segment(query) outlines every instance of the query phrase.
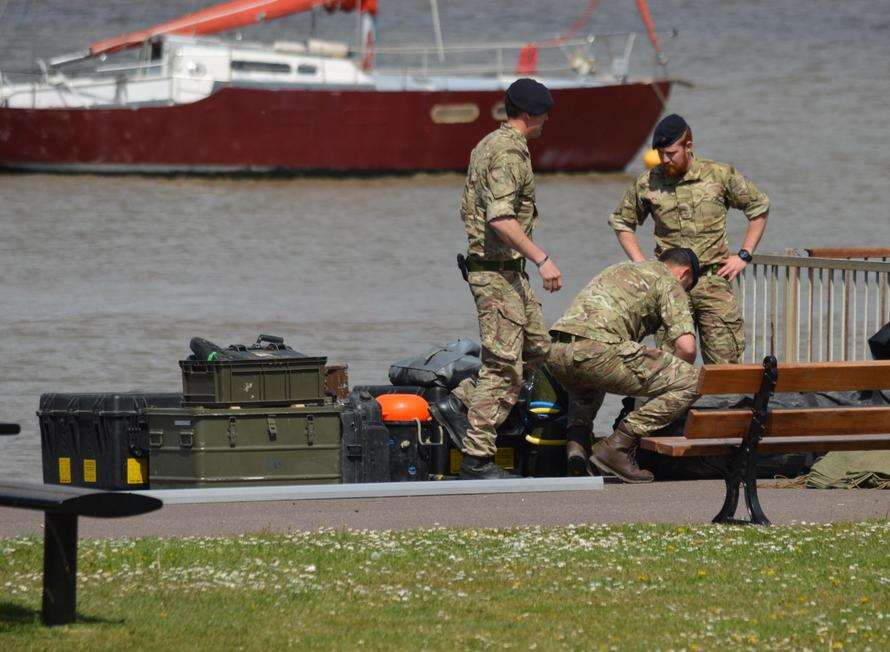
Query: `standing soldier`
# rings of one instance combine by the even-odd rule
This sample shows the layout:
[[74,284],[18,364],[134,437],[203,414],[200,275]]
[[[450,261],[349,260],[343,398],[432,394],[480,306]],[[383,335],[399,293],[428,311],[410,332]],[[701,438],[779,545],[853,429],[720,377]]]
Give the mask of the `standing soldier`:
[[[657,261],[625,262],[606,268],[585,287],[550,331],[553,342],[547,363],[548,369],[569,393],[569,405],[567,439],[568,471],[570,475],[590,474],[586,458],[593,421],[606,393],[652,397],[650,401],[624,418],[612,435],[595,445],[589,460],[603,471],[610,472],[630,483],[652,482],[653,474],[636,466],[635,455],[640,439],[668,425],[684,413],[697,398],[698,370],[692,365],[696,354],[694,325],[686,293],[698,282],[699,268],[697,257],[690,249],[671,248],[664,251]],[[674,353],[646,347],[639,341],[661,328]]]
[[527,259],[537,266],[546,291],[557,292],[562,286],[562,274],[547,254],[530,239],[538,217],[535,202],[535,182],[527,140],[539,137],[553,105],[552,98],[545,85],[525,77],[510,85],[505,96],[506,121],[500,128],[484,137],[472,151],[460,210],[468,238],[468,255],[457,257],[476,303],[482,347],[482,365],[476,384],[463,383],[456,392],[468,408],[468,430],[462,446],[463,457],[460,474],[464,479],[490,479],[513,477],[494,463],[496,431],[516,402],[524,375],[530,375],[545,359],[550,346],[540,304],[531,289],[525,269]]
[[[671,247],[688,247],[696,253],[702,265],[702,279],[690,296],[694,316],[698,326],[702,358],[705,363],[738,363],[745,348],[744,328],[739,307],[730,283],[745,269],[765,230],[769,208],[769,198],[732,166],[694,157],[691,129],[682,117],[672,114],[660,121],[653,134],[652,147],[659,152],[660,165],[642,174],[628,191],[609,220],[621,246],[632,261],[644,261],[645,257],[640,249],[634,230],[651,214],[655,222],[656,255]],[[726,213],[729,207],[743,210],[749,222],[742,247],[735,255],[731,256],[726,231]]]

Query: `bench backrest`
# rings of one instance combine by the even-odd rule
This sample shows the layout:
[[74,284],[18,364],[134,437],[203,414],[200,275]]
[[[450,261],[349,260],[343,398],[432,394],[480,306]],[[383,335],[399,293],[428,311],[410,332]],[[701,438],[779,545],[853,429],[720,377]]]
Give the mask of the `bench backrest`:
[[[770,410],[764,428],[764,437],[842,437],[856,435],[890,435],[890,407],[855,407],[839,406],[824,408],[778,408]],[[890,389],[890,360],[854,362],[790,363],[779,365],[775,392],[854,391]],[[707,410],[693,409],[688,414],[683,434],[686,439],[720,439],[745,437],[751,422],[752,409]],[[755,394],[760,388],[764,371],[762,365],[706,365],[701,372],[698,390],[701,395],[731,394]]]
[[[849,391],[890,389],[890,360],[878,361],[800,363],[779,363],[778,368],[778,379],[775,392]],[[754,364],[728,365],[706,365],[701,370],[697,392],[702,395],[733,394],[753,394],[759,390],[763,374],[763,366]]]
[[[782,408],[771,410],[768,415],[764,430],[766,436],[781,437],[806,436],[841,436],[865,434],[890,434],[890,407],[833,407],[829,408]],[[736,438],[745,436],[752,417],[752,411],[747,409],[721,410],[693,410],[689,412],[683,434],[688,439],[715,438]]]

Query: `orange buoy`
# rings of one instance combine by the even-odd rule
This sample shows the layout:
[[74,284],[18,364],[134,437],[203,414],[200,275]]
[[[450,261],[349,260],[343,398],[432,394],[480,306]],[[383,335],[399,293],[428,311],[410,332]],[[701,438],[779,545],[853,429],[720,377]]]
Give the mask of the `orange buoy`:
[[660,164],[660,156],[657,150],[653,149],[648,149],[645,153],[643,157],[644,164],[648,169],[652,169]]
[[381,407],[383,422],[410,421],[430,421],[429,405],[423,397],[412,394],[383,394],[375,398]]

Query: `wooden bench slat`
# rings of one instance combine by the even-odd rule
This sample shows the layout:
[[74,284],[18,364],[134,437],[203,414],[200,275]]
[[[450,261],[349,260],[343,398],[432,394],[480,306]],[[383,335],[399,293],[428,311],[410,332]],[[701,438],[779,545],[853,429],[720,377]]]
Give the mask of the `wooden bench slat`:
[[[775,392],[849,391],[881,389],[890,389],[890,360],[874,361],[808,363],[780,363],[778,367],[778,379]],[[763,373],[762,364],[746,364],[742,365],[707,365],[702,368],[697,392],[702,395],[727,394],[755,394],[760,387]]]
[[[765,455],[799,452],[825,452],[835,450],[885,450],[890,448],[890,434],[866,435],[814,438],[810,437],[787,437],[762,439],[758,446],[758,452]],[[641,440],[641,448],[672,457],[691,457],[711,455],[725,455],[731,452],[731,446],[741,444],[741,438],[727,439],[688,439],[684,437],[646,437]]]
[[[778,408],[770,411],[765,428],[765,437],[854,435],[890,433],[890,407],[831,407],[827,408]],[[742,437],[746,434],[752,414],[751,410],[693,410],[688,414],[683,436],[690,439]]]

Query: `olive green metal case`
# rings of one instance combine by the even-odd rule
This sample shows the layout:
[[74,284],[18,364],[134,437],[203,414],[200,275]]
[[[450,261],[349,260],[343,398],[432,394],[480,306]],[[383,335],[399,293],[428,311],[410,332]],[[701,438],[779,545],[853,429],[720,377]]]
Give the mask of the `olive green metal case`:
[[341,483],[341,405],[320,405],[316,406],[247,409],[199,408],[147,409],[150,454],[149,485],[150,489],[297,484]]

